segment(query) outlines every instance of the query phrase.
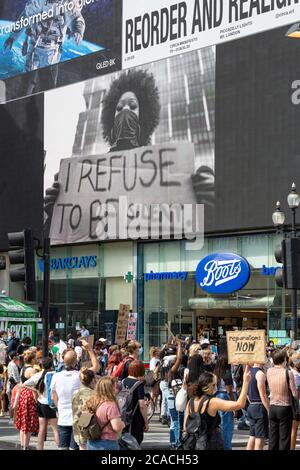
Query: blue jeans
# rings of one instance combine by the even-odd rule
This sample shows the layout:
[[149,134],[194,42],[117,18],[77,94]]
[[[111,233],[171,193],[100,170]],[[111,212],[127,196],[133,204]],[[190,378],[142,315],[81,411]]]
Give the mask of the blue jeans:
[[[232,442],[234,427],[234,416],[232,412],[225,412],[219,411],[219,413],[221,420],[221,426],[220,426],[222,431],[224,443],[224,450],[232,450]],[[217,392],[216,397],[217,397],[224,400],[229,400],[228,394],[225,392]]]
[[77,450],[80,448],[77,444],[74,439],[73,432],[73,427],[71,426],[64,426],[58,425],[59,444],[58,448],[60,449],[58,450]]
[[170,415],[171,419],[170,432],[170,444],[172,448],[176,449],[180,445],[182,434],[184,418],[184,412],[178,412],[175,407],[175,397],[173,393],[169,391],[167,398],[168,408]]
[[119,450],[119,445],[117,441],[109,440],[100,440],[92,441],[88,440],[87,443],[87,450]]
[[162,402],[161,407],[161,416],[168,416],[169,414],[168,409],[167,398],[169,394],[169,391],[168,382],[164,381],[161,381],[160,384],[160,389],[162,393],[162,399],[161,397]]

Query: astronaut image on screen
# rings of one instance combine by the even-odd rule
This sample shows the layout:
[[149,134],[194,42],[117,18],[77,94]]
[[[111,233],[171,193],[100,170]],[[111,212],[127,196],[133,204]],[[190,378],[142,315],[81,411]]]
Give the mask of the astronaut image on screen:
[[[56,65],[60,62],[62,51],[62,47],[66,39],[72,37],[78,46],[83,38],[85,30],[85,21],[81,12],[83,5],[74,0],[72,9],[66,8],[66,0],[28,0],[23,11],[18,19],[32,18],[36,15],[43,15],[44,20],[32,22],[27,28],[22,28],[12,32],[4,44],[4,50],[11,49],[13,44],[21,35],[25,29],[26,37],[22,47],[22,55],[26,57],[26,72],[37,71],[33,74],[28,86],[27,93],[38,92],[38,83],[41,78],[48,81],[51,87],[56,86],[58,75],[58,69]],[[45,70],[39,74],[38,70],[50,66],[55,66]],[[39,76],[43,73],[43,77]]]

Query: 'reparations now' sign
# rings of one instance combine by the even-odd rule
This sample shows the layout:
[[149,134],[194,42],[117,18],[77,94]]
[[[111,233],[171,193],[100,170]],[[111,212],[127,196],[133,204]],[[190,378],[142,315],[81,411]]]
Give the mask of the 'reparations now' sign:
[[233,364],[266,363],[266,345],[265,330],[243,330],[241,331],[232,331],[226,332],[227,339],[228,359],[228,363]]
[[298,22],[300,18],[299,13],[300,5],[299,0],[187,0],[183,1],[167,0],[137,0],[123,0],[123,69],[130,68],[187,52],[241,38],[283,26]]

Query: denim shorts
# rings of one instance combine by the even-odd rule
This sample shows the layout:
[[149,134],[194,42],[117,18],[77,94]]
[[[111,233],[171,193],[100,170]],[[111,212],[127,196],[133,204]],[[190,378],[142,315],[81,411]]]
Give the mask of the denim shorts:
[[267,411],[262,403],[250,403],[248,407],[248,418],[250,426],[250,436],[263,439],[267,439],[269,435],[269,420]]
[[59,444],[58,448],[60,449],[58,450],[77,450],[80,448],[77,444],[74,439],[73,432],[73,427],[71,426],[62,426],[58,425]]
[[87,450],[119,450],[119,445],[117,441],[111,440],[97,440],[93,441],[89,440],[87,442]]

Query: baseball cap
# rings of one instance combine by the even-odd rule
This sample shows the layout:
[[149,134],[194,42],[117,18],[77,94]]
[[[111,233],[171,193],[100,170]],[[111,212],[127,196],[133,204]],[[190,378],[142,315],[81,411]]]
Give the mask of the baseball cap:
[[103,338],[99,338],[99,340],[98,341],[103,343],[107,341],[107,339]]
[[210,341],[206,338],[202,340],[200,344],[202,345],[206,344],[210,344]]

